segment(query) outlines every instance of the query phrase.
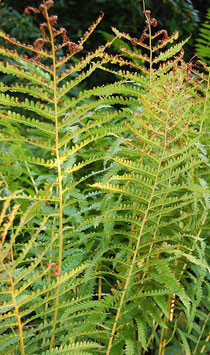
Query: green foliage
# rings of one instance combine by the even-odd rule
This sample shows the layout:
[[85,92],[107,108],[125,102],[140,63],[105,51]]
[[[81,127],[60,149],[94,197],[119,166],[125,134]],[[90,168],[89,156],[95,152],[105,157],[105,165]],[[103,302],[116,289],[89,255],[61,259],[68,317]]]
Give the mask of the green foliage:
[[200,30],[199,37],[197,41],[198,42],[196,47],[197,51],[198,54],[201,59],[209,65],[210,63],[210,42],[209,38],[210,32],[210,9],[208,9],[206,20],[203,24]]
[[[0,30],[0,36],[17,50],[1,47],[1,54],[4,59],[0,64],[0,71],[4,74],[0,89],[0,162],[1,166],[0,201],[0,249],[0,310],[0,351],[5,354],[114,354],[144,354],[154,350],[161,355],[168,353],[208,353],[209,321],[209,252],[208,245],[210,196],[209,179],[209,67],[205,66],[201,74],[194,64],[183,61],[183,41],[177,44],[178,32],[169,37],[165,30],[154,32],[157,22],[145,9],[146,27],[140,39],[114,29],[114,36],[103,46],[81,58],[83,45],[101,20],[102,14],[77,43],[70,42],[64,28],[56,29],[57,18],[48,13],[53,4],[52,0],[44,1],[38,8],[28,7],[25,12],[44,16],[44,22],[40,27],[41,35],[32,46],[19,42]],[[98,69],[118,77],[115,82],[86,89],[84,83]],[[116,39],[122,44],[119,55],[108,54]],[[22,48],[27,53],[23,57]]]

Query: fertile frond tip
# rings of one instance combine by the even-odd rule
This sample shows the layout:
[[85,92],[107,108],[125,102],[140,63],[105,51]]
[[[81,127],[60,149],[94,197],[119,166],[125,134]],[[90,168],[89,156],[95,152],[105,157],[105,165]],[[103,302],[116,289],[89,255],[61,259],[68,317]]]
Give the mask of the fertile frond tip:
[[[43,17],[45,18],[46,22],[40,24],[40,29],[42,37],[38,38],[34,43],[34,50],[36,51],[40,51],[44,45],[44,44],[49,43],[50,43],[50,39],[47,35],[46,30],[51,31],[54,38],[60,35],[62,36],[62,44],[61,44],[55,48],[56,51],[65,46],[67,46],[71,55],[76,53],[82,50],[83,48],[81,43],[77,44],[69,40],[66,29],[62,27],[58,30],[53,27],[57,24],[58,17],[53,15],[49,16],[48,14],[48,10],[52,7],[54,3],[52,0],[48,0],[48,1],[43,0],[43,4],[42,4],[37,8],[30,6],[26,7],[25,12],[27,14],[38,14],[42,13]],[[40,60],[40,56],[38,53],[36,56],[36,60]]]

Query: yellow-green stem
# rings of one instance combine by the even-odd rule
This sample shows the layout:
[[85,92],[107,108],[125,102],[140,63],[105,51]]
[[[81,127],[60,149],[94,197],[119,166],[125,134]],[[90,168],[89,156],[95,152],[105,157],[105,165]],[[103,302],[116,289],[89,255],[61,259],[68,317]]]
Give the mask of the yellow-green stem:
[[[59,201],[59,254],[58,267],[61,274],[63,246],[63,200],[62,179],[62,175],[60,159],[59,151],[59,147],[58,124],[58,120],[57,97],[57,89],[56,70],[55,47],[53,34],[52,29],[50,22],[46,4],[45,0],[43,2],[45,9],[45,13],[49,31],[52,51],[53,63],[53,86],[54,96],[53,100],[54,104],[55,119],[56,139],[56,151],[57,165],[58,179]],[[53,344],[55,337],[55,331],[58,311],[57,308],[59,301],[59,293],[60,287],[58,286],[56,290],[55,310],[54,314],[52,332],[50,348],[51,349],[53,348]]]
[[149,76],[150,90],[152,86],[152,54],[153,56],[152,47],[151,28],[149,19],[146,13],[145,3],[144,0],[143,1],[143,10],[147,20],[149,33],[149,43],[150,59],[150,65]]
[[[150,197],[148,204],[148,206],[143,219],[138,238],[135,251],[133,257],[132,261],[125,284],[124,290],[123,290],[120,302],[111,333],[111,337],[110,337],[107,350],[106,355],[109,355],[111,350],[113,340],[116,330],[117,325],[119,320],[121,311],[127,291],[132,274],[133,270],[136,260],[138,252],[141,239],[146,221],[147,221],[147,217],[149,213],[151,204],[153,199],[153,197],[157,183],[161,166],[163,157],[162,158],[158,165],[157,173],[152,191]],[[163,153],[164,156],[166,144],[166,135],[165,137],[165,145]]]
[[102,290],[102,279],[103,278],[99,277],[98,290],[98,300],[101,300]]
[[[206,318],[200,333],[199,337],[197,341],[197,343],[194,350],[193,355],[194,355],[198,354],[197,350],[200,343],[200,341],[206,326],[209,318],[210,316],[210,312],[209,312],[207,317]],[[206,345],[203,345],[201,349],[201,353],[200,351],[201,354],[204,353]],[[208,335],[206,338],[206,342],[207,344],[210,338],[210,331]]]
[[19,333],[20,339],[20,345],[21,355],[25,355],[24,341],[23,336],[22,324],[18,306],[16,302],[15,291],[15,287],[12,276],[8,273],[8,276],[10,280],[11,286],[11,294],[14,306],[17,319]]
[[[109,355],[110,353],[116,329],[120,316],[121,311],[127,291],[132,274],[133,270],[136,260],[144,228],[145,224],[147,221],[147,217],[150,211],[151,205],[155,191],[161,167],[166,150],[167,142],[167,136],[168,132],[166,128],[165,131],[164,144],[162,156],[160,160],[157,168],[157,172],[152,191],[151,190],[150,200],[149,198],[147,209],[144,216],[139,233],[137,241],[135,250],[132,261],[125,284],[124,289],[122,293],[119,305],[115,319],[112,329],[111,335],[108,344],[106,355]],[[167,118],[169,118],[169,108],[168,106],[167,113]]]

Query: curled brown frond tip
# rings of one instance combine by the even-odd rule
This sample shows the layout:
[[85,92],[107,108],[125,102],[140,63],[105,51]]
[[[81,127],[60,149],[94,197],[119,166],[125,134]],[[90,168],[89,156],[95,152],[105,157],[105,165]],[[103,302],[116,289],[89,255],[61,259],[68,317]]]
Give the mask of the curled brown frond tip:
[[34,13],[35,14],[42,12],[45,17],[45,5],[48,11],[51,7],[52,7],[54,3],[53,0],[49,0],[47,1],[43,0],[43,4],[42,4],[37,8],[30,6],[26,7],[25,9],[25,13],[28,14]]
[[[48,29],[48,32],[51,31],[54,38],[60,35],[62,36],[62,44],[56,47],[55,48],[56,51],[65,46],[68,47],[70,54],[73,54],[78,52],[82,50],[83,49],[82,44],[81,42],[77,44],[70,41],[68,35],[67,37],[66,29],[62,27],[58,30],[53,27],[57,24],[58,17],[54,15],[48,16],[48,10],[53,6],[54,2],[51,0],[45,1],[47,0],[43,0],[43,3],[37,8],[30,6],[25,9],[25,13],[28,14],[32,13],[37,14],[43,13],[42,14],[45,19],[47,21],[41,24],[40,25],[40,29],[42,37],[37,39],[34,43],[34,47],[36,51],[40,51],[44,45],[46,43],[50,43],[50,39],[48,35],[47,34],[46,29]],[[99,22],[103,15],[104,14],[100,14],[99,18],[93,26],[94,27]],[[37,63],[40,59],[40,55],[38,52],[35,58],[36,58]],[[89,33],[88,34],[87,32],[86,37],[88,37]],[[90,32],[92,31],[92,27],[89,31]],[[49,25],[51,28],[51,30],[49,30]]]
[[149,10],[145,10],[144,13],[146,17],[147,21],[148,24],[154,27],[156,27],[158,23],[156,19],[155,18],[151,18],[151,11]]
[[[60,275],[60,271],[58,265],[55,263],[48,263],[47,266],[48,266],[48,270],[50,270],[53,275],[56,276]],[[52,270],[53,267],[55,271]]]
[[31,14],[31,12],[35,13],[39,13],[38,9],[34,8],[30,6],[29,5],[26,9],[25,7],[25,12],[27,15]]

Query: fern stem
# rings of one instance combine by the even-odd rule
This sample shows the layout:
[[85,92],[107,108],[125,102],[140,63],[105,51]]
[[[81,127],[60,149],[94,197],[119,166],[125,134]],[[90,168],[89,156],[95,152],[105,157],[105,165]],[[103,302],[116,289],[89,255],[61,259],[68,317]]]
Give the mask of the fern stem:
[[101,300],[102,290],[102,279],[103,278],[99,277],[99,279],[98,283],[99,281],[98,286],[98,300]]
[[203,345],[201,349],[201,354],[203,354],[205,350],[206,346],[207,343],[208,345],[210,338],[210,330],[209,333],[205,340],[206,344]]
[[145,2],[146,1],[142,0],[143,4],[143,11],[144,13],[146,9],[145,8]]
[[[146,347],[148,348],[149,347],[151,342],[153,341],[154,337],[154,332],[152,332],[147,342]],[[153,326],[154,330],[156,330],[159,325],[158,323],[155,323],[154,328]],[[146,351],[146,350],[143,351],[143,355],[147,352]]]
[[[166,337],[165,330],[166,329],[162,328],[161,333],[159,348],[158,355],[164,355],[165,349],[164,343],[165,343],[164,341]],[[166,321],[166,317],[164,317],[165,322]]]
[[[164,144],[163,148],[162,155],[158,164],[157,171],[154,183],[148,203],[147,209],[146,209],[144,217],[142,221],[141,227],[139,233],[138,240],[137,238],[136,248],[133,257],[125,284],[120,301],[120,302],[115,319],[112,329],[111,335],[109,341],[107,350],[106,355],[109,355],[110,353],[116,329],[120,316],[121,311],[127,291],[132,274],[136,260],[141,240],[142,235],[144,230],[144,227],[147,221],[147,217],[150,211],[150,207],[152,202],[159,176],[161,167],[163,161],[167,146],[167,137],[168,131],[166,127],[165,131],[164,140]],[[169,113],[170,105],[167,108],[167,120],[170,119]]]
[[[210,312],[209,312],[207,317],[206,318],[200,333],[199,337],[197,341],[197,343],[193,352],[193,355],[196,355],[198,353],[197,350],[198,346],[200,343],[200,341],[204,331],[207,324],[207,322],[210,316]],[[203,345],[201,349],[201,353],[200,351],[201,354],[204,353],[206,345]],[[209,336],[207,336],[205,341],[206,341],[207,344],[210,338],[210,331],[208,335]]]
[[[54,108],[55,115],[56,143],[56,150],[57,166],[58,178],[59,200],[59,253],[58,268],[61,274],[62,261],[63,249],[63,197],[62,180],[61,161],[60,163],[59,147],[58,124],[58,119],[57,96],[57,84],[56,67],[55,48],[54,39],[49,17],[45,0],[43,2],[45,9],[45,13],[49,31],[52,50],[53,64],[53,90],[54,96],[53,94]],[[60,286],[58,286],[56,290],[56,294],[55,309],[54,313],[51,339],[50,350],[53,348],[53,344],[55,337],[55,331],[58,312],[57,308],[59,301],[59,294]]]
[[[47,323],[47,312],[49,305],[48,301],[47,303],[46,301],[45,308],[46,316],[44,318],[44,322]],[[56,217],[54,217],[53,220],[53,232],[51,236],[51,238],[54,237],[55,232],[54,232],[56,221]],[[52,261],[52,246],[50,246],[49,253],[49,263],[53,262]],[[47,284],[50,284],[52,282],[51,279],[52,277],[50,272],[47,278]],[[47,294],[47,298],[49,297],[50,293],[50,291],[48,291]],[[46,340],[44,337],[42,343],[45,343],[46,341]],[[55,207],[56,205],[56,209],[57,207],[57,203],[56,203]]]
[[[171,294],[173,295],[169,295],[168,300],[169,317],[169,319],[165,316],[164,315],[164,320],[166,324],[173,321],[173,318],[175,306],[175,294]],[[166,339],[168,331],[168,329],[162,328],[161,333],[160,343],[159,346],[159,350],[158,354],[160,355],[164,355],[165,351],[166,343],[167,345]],[[175,263],[176,265],[176,261],[175,259]],[[175,269],[176,271],[176,266]],[[175,272],[174,273],[175,275]]]
[[149,84],[151,90],[152,84],[152,54],[153,56],[152,51],[152,36],[151,29],[150,20],[147,15],[145,8],[145,4],[143,1],[144,7],[144,13],[146,17],[148,26],[149,34],[149,50],[150,54],[149,63],[150,66],[149,71]]
[[12,276],[11,276],[9,272],[8,275],[10,280],[11,286],[11,294],[15,310],[17,319],[19,332],[20,340],[20,345],[21,355],[25,355],[24,341],[23,336],[22,324],[18,306],[16,302],[15,293],[15,287]]
[[149,213],[151,204],[153,199],[153,197],[158,180],[159,175],[162,162],[166,147],[166,136],[165,138],[165,143],[162,157],[158,165],[157,172],[155,180],[148,204],[148,206],[143,219],[138,238],[135,251],[133,257],[132,261],[125,284],[124,290],[123,290],[118,309],[112,329],[111,336],[109,340],[108,346],[107,350],[106,355],[109,355],[110,353],[116,329],[120,316],[121,311],[127,291],[134,267],[136,260],[144,228],[145,224],[147,220],[147,217]]
[[[165,353],[165,348],[167,343],[166,340],[167,335],[168,331],[168,329],[166,328],[162,328],[161,332],[161,336],[160,341],[158,354],[160,355],[164,355]],[[165,315],[164,317],[164,321],[166,325],[171,321],[173,320],[174,302],[174,295],[170,295],[168,299],[168,301],[169,307],[168,305],[169,311],[169,320]]]

